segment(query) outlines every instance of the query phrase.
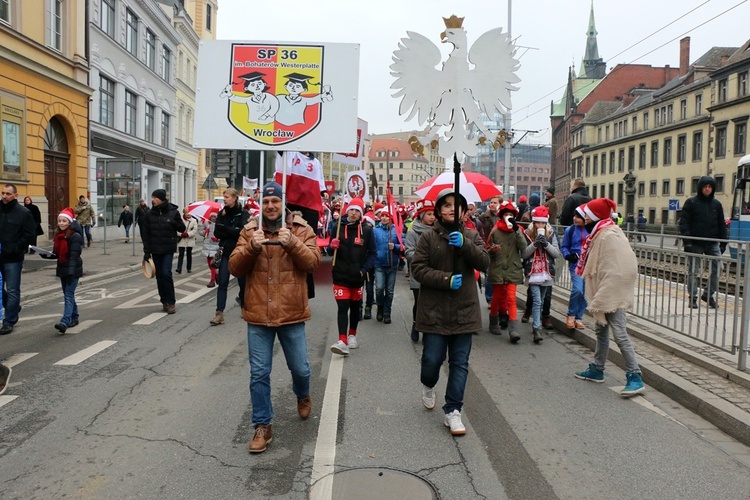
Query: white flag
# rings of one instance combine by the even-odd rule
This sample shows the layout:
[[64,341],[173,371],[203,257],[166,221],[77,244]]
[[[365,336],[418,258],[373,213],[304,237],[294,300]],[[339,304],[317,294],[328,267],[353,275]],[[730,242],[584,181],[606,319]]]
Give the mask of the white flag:
[[360,197],[365,202],[370,201],[369,196],[369,191],[368,187],[367,174],[365,170],[359,170],[357,171],[351,171],[347,173],[344,192],[351,198]]
[[258,179],[256,178],[253,179],[243,176],[243,189],[246,193],[251,195],[258,187]]

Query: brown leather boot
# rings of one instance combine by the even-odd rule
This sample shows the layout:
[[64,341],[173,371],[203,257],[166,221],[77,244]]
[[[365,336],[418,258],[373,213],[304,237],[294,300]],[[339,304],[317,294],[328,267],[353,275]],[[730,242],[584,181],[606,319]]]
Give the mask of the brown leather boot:
[[265,451],[267,447],[272,441],[272,425],[270,424],[266,425],[260,424],[255,427],[255,433],[253,438],[249,444],[249,453],[261,453]]
[[214,318],[210,320],[210,324],[214,326],[216,326],[224,323],[224,316],[222,311],[216,311],[215,316]]
[[298,414],[302,420],[306,420],[310,415],[312,407],[311,398],[309,395],[304,398],[298,398],[297,406]]

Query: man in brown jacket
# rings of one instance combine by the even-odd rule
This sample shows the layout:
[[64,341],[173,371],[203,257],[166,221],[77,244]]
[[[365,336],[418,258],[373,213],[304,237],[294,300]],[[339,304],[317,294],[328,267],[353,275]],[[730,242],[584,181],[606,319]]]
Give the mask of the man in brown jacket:
[[553,186],[546,188],[545,195],[546,202],[545,200],[544,206],[548,208],[549,212],[549,224],[554,226],[558,224],[558,210],[559,208],[558,201],[555,197],[555,192],[556,188]]
[[292,375],[292,388],[297,398],[298,415],[304,420],[309,417],[311,410],[309,387],[311,371],[306,349],[305,323],[311,316],[308,301],[306,274],[314,271],[322,261],[317,245],[315,233],[299,215],[284,224],[281,186],[273,181],[263,186],[262,211],[262,228],[258,227],[258,220],[254,218],[244,226],[235,249],[230,256],[228,267],[233,276],[246,276],[242,316],[248,324],[248,346],[251,371],[250,390],[252,406],[252,421],[255,429],[253,438],[249,445],[249,453],[262,453],[272,441],[271,421],[273,417],[270,384],[274,342],[277,335]]

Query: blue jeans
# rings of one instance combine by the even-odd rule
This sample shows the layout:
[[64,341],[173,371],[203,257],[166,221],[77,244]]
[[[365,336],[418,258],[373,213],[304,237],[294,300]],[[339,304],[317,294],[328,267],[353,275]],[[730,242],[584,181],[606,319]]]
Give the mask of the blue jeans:
[[485,289],[484,291],[486,300],[488,304],[491,303],[493,295],[493,288],[491,284],[489,284],[488,279],[488,272],[483,273],[485,277],[484,284]]
[[[691,299],[697,299],[697,291],[699,278],[698,275],[704,265],[703,258],[696,256],[690,256],[690,254],[706,255],[716,257],[721,256],[720,246],[718,242],[702,242],[702,244],[693,244],[690,248],[688,259],[688,268],[687,285]],[[705,265],[710,265],[710,272],[708,288],[704,289],[704,293],[708,298],[712,298],[718,287],[720,268],[720,261],[717,259],[711,259]]]
[[374,302],[374,272],[370,271],[366,277],[365,286],[366,295],[365,306],[370,308]]
[[129,234],[131,227],[131,225],[126,225],[124,226],[126,234],[126,239],[129,239]]
[[89,244],[92,240],[91,232],[90,230],[90,226],[88,225],[84,226],[83,225],[83,229],[86,237],[87,242],[89,242]]
[[531,284],[529,288],[532,298],[532,326],[535,330],[541,328],[541,317],[543,302],[548,294],[551,294],[552,286],[542,286],[535,284]]
[[421,373],[420,378],[423,385],[431,388],[435,386],[439,379],[440,369],[448,353],[449,359],[449,371],[445,398],[446,404],[442,407],[446,415],[454,410],[462,411],[464,395],[468,373],[470,355],[472,344],[472,334],[443,335],[430,333],[423,333],[423,351],[421,361]]
[[65,277],[60,277],[61,284],[64,297],[64,310],[62,318],[60,322],[64,325],[69,326],[73,323],[77,323],[79,320],[78,308],[75,299],[75,293],[79,279],[77,277],[67,276]]
[[571,291],[567,316],[573,316],[577,319],[582,319],[586,309],[587,305],[585,298],[585,284],[583,278],[575,273],[576,264],[570,263],[569,267],[571,279]]
[[395,267],[384,268],[382,267],[375,267],[375,274],[376,303],[378,307],[378,313],[381,313],[385,316],[390,316],[391,314],[397,270]]
[[261,424],[268,425],[273,418],[270,377],[272,366],[274,342],[277,335],[286,359],[287,364],[292,376],[292,389],[297,398],[303,398],[309,396],[309,390],[311,371],[307,353],[305,330],[304,322],[275,327],[270,327],[248,324],[248,347],[251,376],[250,381],[250,391],[252,407],[252,422],[254,426]]
[[[219,270],[218,268],[217,281],[218,287],[216,311],[224,311],[226,306],[228,285],[231,277],[228,267],[228,262],[230,255],[225,252],[224,251],[221,262]],[[237,278],[239,289],[240,305],[244,304],[244,300],[245,276]]]
[[3,324],[15,325],[18,320],[20,309],[20,294],[21,276],[23,261],[18,262],[13,262],[2,264],[0,271],[2,273],[3,289],[2,301],[5,313]]
[[604,325],[597,323],[595,327],[597,338],[594,359],[594,364],[598,369],[603,371],[608,357],[609,345],[609,332],[611,332],[616,344],[617,344],[625,361],[625,368],[627,373],[641,373],[635,352],[627,331],[627,314],[624,309],[620,309],[614,312],[605,314],[607,324]]
[[174,305],[176,301],[172,273],[173,253],[166,254],[152,254],[152,258],[155,266],[155,278],[157,282],[158,291],[161,303],[168,305]]

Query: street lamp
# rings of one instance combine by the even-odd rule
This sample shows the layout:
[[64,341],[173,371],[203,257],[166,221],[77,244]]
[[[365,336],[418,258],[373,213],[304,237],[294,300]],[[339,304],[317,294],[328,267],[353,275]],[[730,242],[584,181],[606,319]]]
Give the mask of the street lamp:
[[519,195],[518,176],[518,160],[522,158],[519,156],[515,156],[511,158],[514,162],[514,182],[516,199],[518,199]]

